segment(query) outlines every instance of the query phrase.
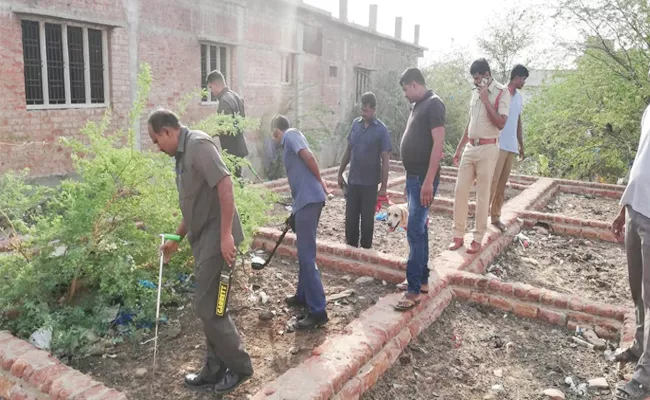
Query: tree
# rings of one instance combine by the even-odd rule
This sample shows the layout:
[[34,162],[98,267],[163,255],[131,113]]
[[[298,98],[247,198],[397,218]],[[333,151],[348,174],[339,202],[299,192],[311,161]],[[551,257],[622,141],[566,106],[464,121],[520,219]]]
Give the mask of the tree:
[[526,108],[523,115],[529,153],[548,164],[547,174],[582,179],[595,179],[612,182],[625,174],[629,164],[633,161],[639,137],[640,119],[644,109],[650,101],[650,83],[647,78],[650,42],[650,8],[641,0],[590,1],[588,5],[579,0],[566,0],[561,2],[555,17],[556,21],[575,26],[582,35],[581,41],[563,44],[565,49],[578,56],[575,70],[558,74],[554,83],[543,88],[540,94]]
[[470,60],[461,51],[444,56],[423,70],[429,87],[439,96],[445,105],[446,111],[446,120],[445,161],[450,164],[456,147],[468,123],[468,111],[470,102],[472,85],[470,79],[469,70]]
[[483,51],[491,66],[494,77],[499,81],[506,84],[509,80],[509,72],[516,61],[528,65],[537,60],[530,53],[524,60],[520,60],[526,53],[528,49],[536,43],[537,29],[541,19],[541,15],[528,9],[512,8],[502,14],[498,14],[492,18],[483,36],[477,37],[479,48]]

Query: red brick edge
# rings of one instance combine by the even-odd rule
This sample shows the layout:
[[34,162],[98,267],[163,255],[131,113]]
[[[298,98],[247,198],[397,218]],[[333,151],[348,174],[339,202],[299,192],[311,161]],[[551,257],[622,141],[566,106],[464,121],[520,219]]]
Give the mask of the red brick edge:
[[522,317],[539,319],[549,323],[560,325],[572,330],[577,326],[593,328],[599,336],[610,339],[616,338],[620,332],[629,309],[586,300],[578,296],[567,295],[544,289],[540,289],[527,284],[505,282],[479,275],[456,271],[451,274],[451,281],[454,286],[454,293],[458,298],[490,306],[514,313]]
[[60,400],[68,399],[83,400],[123,400],[127,399],[126,395],[114,389],[109,388],[76,370],[65,365],[45,351],[37,349],[33,345],[14,337],[6,331],[0,331],[0,361],[1,365],[0,374],[0,398],[11,400],[33,400],[46,398]]

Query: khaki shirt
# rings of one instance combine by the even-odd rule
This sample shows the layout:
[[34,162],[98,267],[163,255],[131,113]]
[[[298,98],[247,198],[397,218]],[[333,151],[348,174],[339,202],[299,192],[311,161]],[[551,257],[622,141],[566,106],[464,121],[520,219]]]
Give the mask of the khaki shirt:
[[[480,98],[478,88],[473,89],[470,105],[470,121],[468,131],[468,137],[471,139],[486,139],[499,138],[500,133],[500,129],[491,122],[485,105]],[[494,106],[499,93],[503,92],[499,100],[497,113],[501,115],[508,117],[511,98],[510,92],[507,87],[493,79],[491,83],[488,87],[488,98],[491,105]]]
[[[187,236],[197,265],[210,258],[221,254],[221,216],[219,200],[216,188],[217,184],[230,173],[224,163],[215,144],[210,136],[203,132],[190,130],[186,127],[182,127],[179,138],[179,142],[176,153],[176,183],[179,195],[179,203],[187,231]],[[232,233],[236,246],[243,241],[243,230],[235,207],[232,228]]]

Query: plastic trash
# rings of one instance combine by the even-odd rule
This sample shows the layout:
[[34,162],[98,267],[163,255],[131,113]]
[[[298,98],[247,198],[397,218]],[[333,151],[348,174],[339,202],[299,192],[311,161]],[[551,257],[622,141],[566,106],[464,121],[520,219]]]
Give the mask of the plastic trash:
[[519,233],[513,238],[521,244],[524,249],[526,249],[529,247],[530,243],[530,239],[522,233]]
[[148,280],[140,280],[139,283],[142,286],[149,289],[156,289],[157,287],[154,283]]
[[30,337],[30,343],[39,349],[45,350],[49,350],[51,345],[52,337],[52,328],[42,328],[32,333]]
[[385,212],[380,212],[375,215],[376,222],[377,221],[386,221],[387,219],[387,213]]

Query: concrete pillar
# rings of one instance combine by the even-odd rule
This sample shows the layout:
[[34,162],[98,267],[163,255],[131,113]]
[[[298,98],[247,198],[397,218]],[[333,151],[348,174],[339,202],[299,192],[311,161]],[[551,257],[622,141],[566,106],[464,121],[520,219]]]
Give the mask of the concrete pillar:
[[[295,87],[295,115],[294,119],[296,128],[301,128],[301,121],[303,113],[303,96],[304,86],[303,82],[304,76],[304,55],[301,53],[297,53],[295,57],[296,66]],[[297,49],[303,49],[303,41],[304,23],[298,22],[296,26],[296,41]]]
[[415,45],[419,45],[420,33],[420,25],[418,24],[416,24],[414,30],[414,43]]
[[[139,58],[138,52],[139,12],[139,0],[123,0],[123,5],[125,6],[128,26],[128,35],[129,49],[128,53],[129,59],[129,74],[130,96],[130,102],[132,105],[137,96],[138,88]],[[133,122],[132,128],[134,133],[134,147],[139,151],[142,147],[142,141],[140,129],[140,119],[136,118]]]
[[377,4],[372,4],[370,5],[369,18],[369,27],[371,31],[376,32],[377,28],[377,24],[378,6]]
[[240,6],[237,9],[236,22],[237,20],[237,42],[241,45],[235,46],[234,50],[236,54],[236,63],[235,67],[236,71],[236,82],[232,82],[236,85],[236,90],[241,96],[246,97],[244,85],[244,81],[245,61],[243,44],[244,38],[245,27],[244,8]]
[[396,17],[395,22],[395,35],[394,35],[396,39],[401,39],[402,35],[402,17]]
[[348,18],[348,0],[339,0],[339,19],[343,21],[347,22]]

